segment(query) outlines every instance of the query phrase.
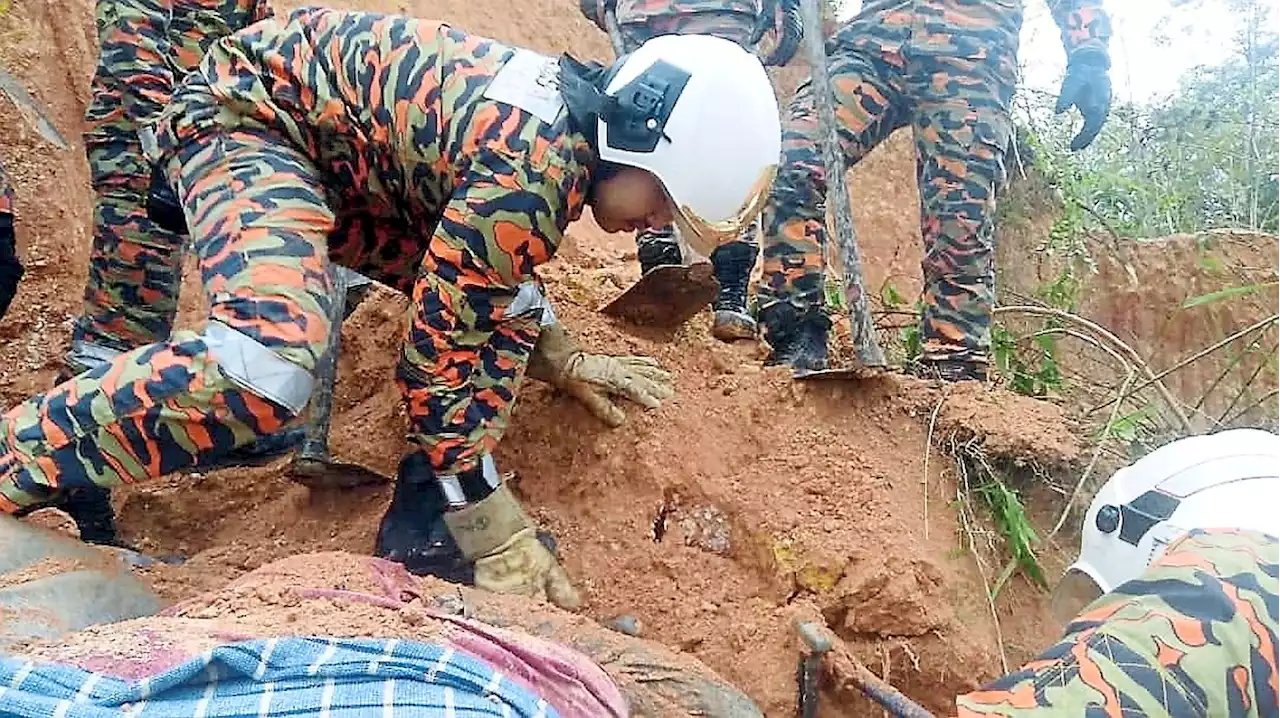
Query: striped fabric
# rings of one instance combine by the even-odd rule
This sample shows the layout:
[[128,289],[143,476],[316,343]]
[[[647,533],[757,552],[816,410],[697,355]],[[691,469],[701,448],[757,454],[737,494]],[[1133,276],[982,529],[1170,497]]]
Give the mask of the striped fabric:
[[409,716],[547,718],[560,716],[547,703],[484,662],[453,647],[410,641],[289,637],[226,644],[157,675],[137,681],[127,681],[65,665],[33,662],[0,655],[0,715],[39,718],[94,718],[112,716],[183,718],[306,716],[332,718]]

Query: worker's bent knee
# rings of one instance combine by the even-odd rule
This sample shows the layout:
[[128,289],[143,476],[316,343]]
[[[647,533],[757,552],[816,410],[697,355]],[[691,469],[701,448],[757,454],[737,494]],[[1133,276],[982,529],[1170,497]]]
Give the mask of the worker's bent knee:
[[283,407],[296,416],[302,412],[310,397],[314,381],[314,364],[304,365],[269,348],[253,338],[211,318],[202,336],[211,356],[228,378],[243,389]]

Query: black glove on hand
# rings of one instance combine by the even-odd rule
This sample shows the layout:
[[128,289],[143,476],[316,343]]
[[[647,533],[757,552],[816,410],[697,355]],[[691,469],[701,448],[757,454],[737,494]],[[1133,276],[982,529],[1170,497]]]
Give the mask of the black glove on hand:
[[188,234],[185,212],[163,170],[159,165],[153,166],[147,201],[147,212],[149,219],[162,228],[174,233],[182,235]]
[[17,287],[24,273],[24,269],[18,258],[16,250],[16,240],[13,225],[13,216],[7,212],[0,212],[0,319],[4,316],[17,291]]
[[1082,129],[1070,142],[1071,151],[1079,151],[1092,143],[1101,130],[1108,114],[1111,102],[1111,85],[1108,73],[1110,62],[1105,50],[1084,48],[1070,54],[1066,75],[1055,108],[1055,113],[1060,114],[1075,106],[1079,109],[1084,121]]

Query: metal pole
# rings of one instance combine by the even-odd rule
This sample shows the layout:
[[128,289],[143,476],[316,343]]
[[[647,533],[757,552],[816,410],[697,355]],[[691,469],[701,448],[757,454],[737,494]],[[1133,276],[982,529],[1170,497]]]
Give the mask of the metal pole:
[[614,10],[611,9],[605,12],[607,30],[616,59],[626,54],[622,38]]
[[800,0],[811,71],[811,89],[822,133],[821,142],[827,177],[827,206],[831,208],[835,221],[835,238],[844,272],[844,289],[850,312],[852,336],[858,360],[867,367],[879,367],[885,364],[884,356],[876,338],[864,286],[860,254],[857,245],[845,179],[845,168],[838,136],[832,89],[828,71],[818,0]]

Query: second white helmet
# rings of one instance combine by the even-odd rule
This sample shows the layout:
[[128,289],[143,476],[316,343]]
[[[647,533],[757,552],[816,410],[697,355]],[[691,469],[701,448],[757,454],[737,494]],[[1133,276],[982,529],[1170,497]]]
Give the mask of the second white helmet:
[[697,252],[706,256],[720,244],[736,239],[740,230],[760,213],[776,172],[781,149],[781,129],[775,90],[757,57],[726,39],[698,35],[669,35],[651,39],[619,62],[604,91],[611,109],[600,113],[598,131],[600,160],[640,168],[653,173],[661,182],[672,203],[683,239]]
[[1053,612],[1059,620],[1066,621],[1093,599],[1140,575],[1175,539],[1194,529],[1248,529],[1280,537],[1280,435],[1256,429],[1234,429],[1210,435],[1188,437],[1169,443],[1114,474],[1095,495],[1083,522],[1080,554],[1055,590]]

